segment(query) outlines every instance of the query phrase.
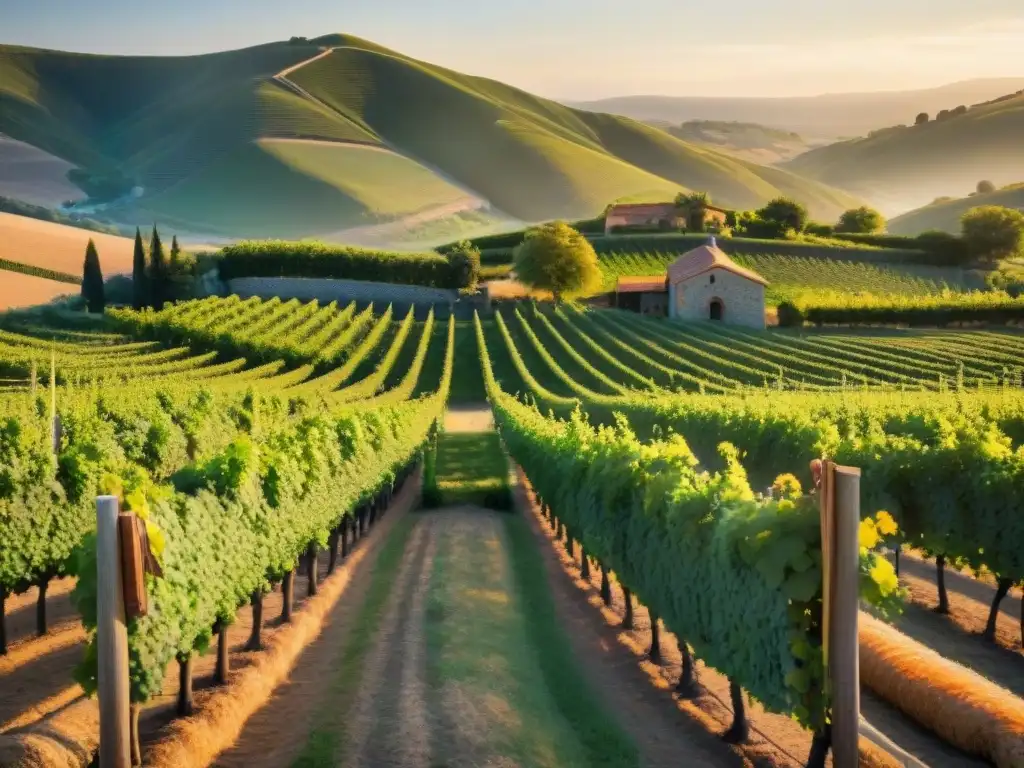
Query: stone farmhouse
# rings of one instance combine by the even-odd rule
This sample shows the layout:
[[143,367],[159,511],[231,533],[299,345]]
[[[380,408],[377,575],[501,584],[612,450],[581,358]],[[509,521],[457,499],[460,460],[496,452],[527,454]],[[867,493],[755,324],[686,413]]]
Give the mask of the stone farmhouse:
[[633,228],[673,230],[684,230],[701,232],[725,226],[727,210],[707,203],[694,201],[680,206],[673,202],[646,204],[619,204],[611,206],[606,214],[605,227],[605,235],[619,230]]
[[713,236],[708,243],[682,255],[670,265],[665,277],[623,277],[618,279],[613,306],[646,314],[682,320],[708,320],[761,329],[765,328],[765,288],[768,282],[757,273],[739,266],[719,248]]

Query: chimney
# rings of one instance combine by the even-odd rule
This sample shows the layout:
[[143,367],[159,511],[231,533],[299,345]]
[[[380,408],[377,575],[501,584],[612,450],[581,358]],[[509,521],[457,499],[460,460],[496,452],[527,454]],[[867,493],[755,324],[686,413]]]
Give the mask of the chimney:
[[716,238],[713,234],[709,238],[708,245],[713,248],[717,248]]

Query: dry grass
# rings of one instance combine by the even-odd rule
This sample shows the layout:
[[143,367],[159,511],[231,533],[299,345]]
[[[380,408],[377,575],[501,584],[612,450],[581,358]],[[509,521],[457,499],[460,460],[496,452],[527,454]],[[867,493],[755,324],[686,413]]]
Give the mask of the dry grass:
[[[75,285],[22,274],[0,269],[0,311],[37,305],[47,303],[60,296],[80,294],[80,289]],[[0,221],[0,254],[6,252],[6,234]],[[7,214],[0,214],[1,218]]]
[[999,768],[1024,768],[1024,708],[1020,699],[976,674],[946,659],[888,626],[862,614],[861,618],[860,655],[861,679],[867,687],[948,742],[965,751],[990,760]]
[[[80,274],[83,268],[84,254],[89,239],[93,239],[97,247],[105,277],[120,273],[131,273],[134,243],[131,239],[0,212],[0,258],[75,275]],[[4,275],[0,280],[6,281],[8,276]]]
[[0,736],[0,768],[84,768],[90,764],[99,744],[99,711],[95,700],[79,698],[66,706],[44,721],[21,730]]

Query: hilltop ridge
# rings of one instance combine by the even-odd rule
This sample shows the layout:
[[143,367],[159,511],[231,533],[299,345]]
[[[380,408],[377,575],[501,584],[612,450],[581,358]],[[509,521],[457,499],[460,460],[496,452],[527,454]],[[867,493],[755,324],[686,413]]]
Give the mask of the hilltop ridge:
[[467,226],[591,216],[616,199],[667,199],[682,190],[706,190],[720,204],[741,208],[754,207],[781,193],[798,197],[820,218],[831,219],[857,201],[848,194],[782,169],[758,165],[706,146],[689,143],[629,118],[570,108],[504,84],[419,61],[357,37],[334,33],[219,53],[182,57],[101,56],[0,46],[0,131],[76,165],[78,186],[109,198],[104,213],[126,223],[159,221],[186,230],[221,236],[340,236],[352,228],[398,227],[414,219],[419,230],[461,218]]

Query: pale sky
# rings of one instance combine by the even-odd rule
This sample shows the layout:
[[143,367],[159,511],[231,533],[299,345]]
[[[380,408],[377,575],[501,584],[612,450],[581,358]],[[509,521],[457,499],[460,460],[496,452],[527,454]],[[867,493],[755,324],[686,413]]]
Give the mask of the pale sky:
[[1024,2],[1017,0],[760,0],[693,2],[689,0],[500,0],[81,0],[0,0],[0,42],[87,52],[150,54],[189,54],[240,47],[296,35],[316,36],[332,32],[353,33],[413,56],[469,73],[491,77],[544,96],[569,100],[633,94],[774,96],[929,87],[975,77],[1024,76]]

